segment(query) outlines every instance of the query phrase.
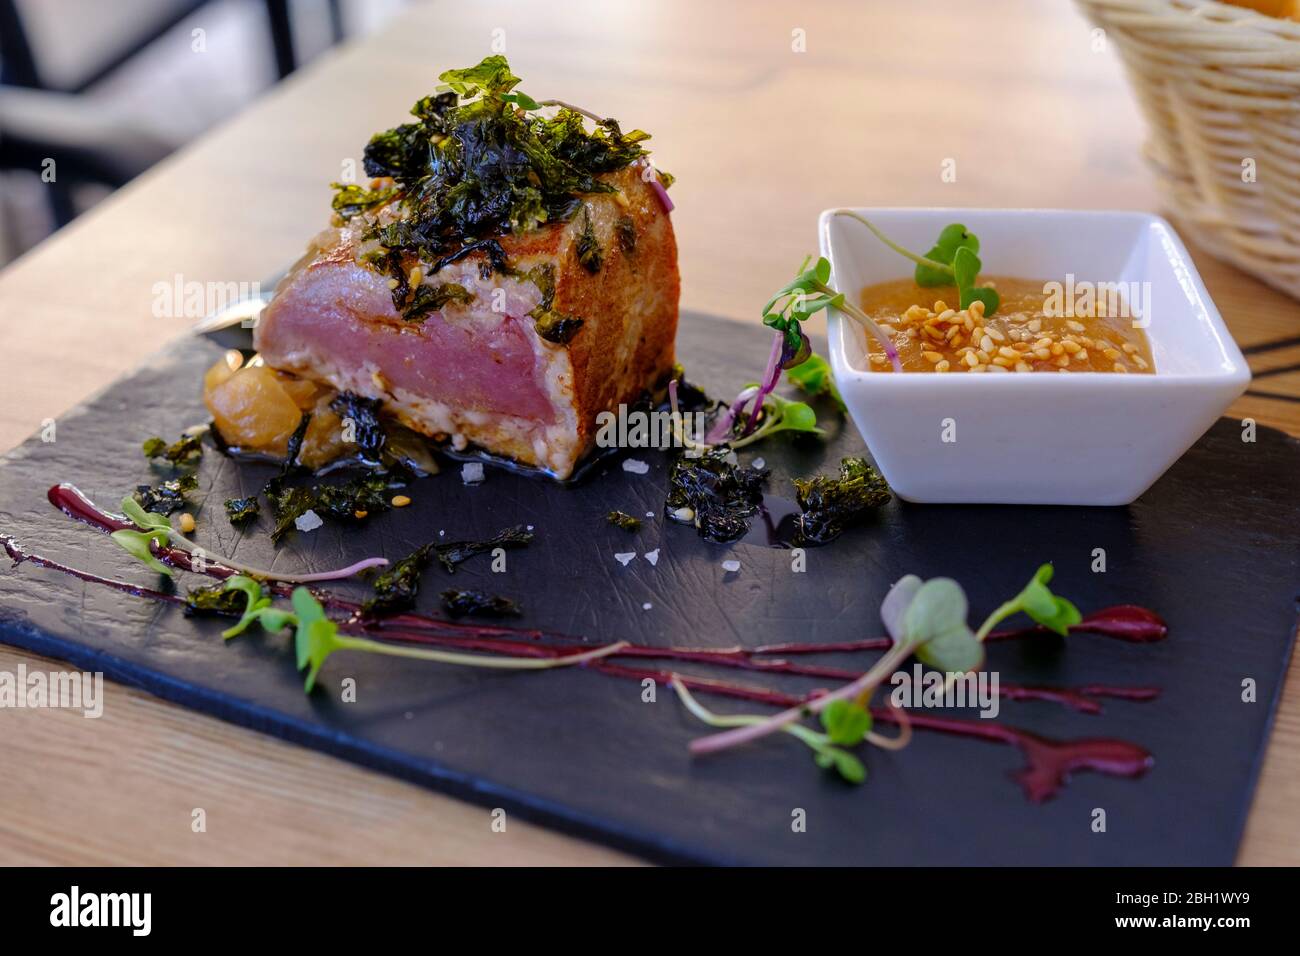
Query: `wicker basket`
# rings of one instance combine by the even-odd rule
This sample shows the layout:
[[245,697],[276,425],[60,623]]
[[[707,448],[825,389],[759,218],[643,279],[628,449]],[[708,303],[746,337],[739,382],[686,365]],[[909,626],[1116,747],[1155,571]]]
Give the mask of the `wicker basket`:
[[[1295,297],[1300,298],[1300,23],[1269,17],[1244,8],[1205,0],[1076,0],[1117,49],[1151,131],[1146,150],[1172,211],[1193,239],[1209,251]],[[1250,159],[1254,162],[1254,182],[1246,181]]]

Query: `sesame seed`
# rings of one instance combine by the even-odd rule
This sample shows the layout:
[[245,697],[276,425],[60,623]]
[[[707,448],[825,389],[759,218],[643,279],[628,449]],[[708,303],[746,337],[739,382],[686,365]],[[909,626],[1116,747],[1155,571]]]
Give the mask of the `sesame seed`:
[[992,338],[986,333],[980,340],[980,346],[982,350],[987,353],[992,353],[995,349],[995,344]]
[[193,532],[195,528],[195,519],[190,513],[182,513],[180,520],[180,528],[183,533],[188,534]]
[[945,372],[949,371],[951,367],[950,362],[946,359],[945,359],[938,362],[935,366],[935,372]]
[[1018,372],[1027,372],[1032,371],[1032,367],[1027,363],[1023,361],[1018,361],[1015,366],[1015,370]]
[[1083,324],[1073,320],[1067,320],[1065,324],[1072,332],[1081,333],[1085,331],[1085,327]]
[[1003,342],[1006,341],[1006,336],[1002,331],[990,325],[986,330],[989,335],[995,340],[999,342]]
[[942,359],[941,353],[929,350],[921,352],[924,359],[932,364],[937,363]]
[[405,495],[396,495],[391,500],[391,505],[398,508],[407,506],[411,504],[411,498]]

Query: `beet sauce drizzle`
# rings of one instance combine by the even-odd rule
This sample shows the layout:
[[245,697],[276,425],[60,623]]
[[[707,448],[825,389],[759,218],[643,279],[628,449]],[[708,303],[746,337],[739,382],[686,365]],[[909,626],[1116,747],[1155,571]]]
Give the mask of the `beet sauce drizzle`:
[[[1054,740],[988,719],[956,719],[908,710],[905,718],[912,728],[1012,745],[1022,753],[1027,765],[1013,775],[1031,801],[1040,802],[1056,794],[1075,770],[1091,770],[1114,776],[1139,777],[1154,764],[1152,754],[1137,744],[1108,738]],[[312,591],[324,606],[347,615],[338,625],[345,632],[415,644],[522,657],[555,657],[573,653],[575,646],[591,646],[584,638],[541,629],[460,623],[409,612],[371,621],[364,618],[359,604],[315,587]],[[679,661],[754,672],[847,682],[861,676],[856,670],[784,660],[789,656],[883,650],[891,645],[890,637],[879,637],[840,642],[771,644],[753,648],[669,648],[630,644],[613,657]],[[620,663],[606,657],[578,665],[607,676],[666,685],[675,674],[691,690],[783,708],[805,703],[826,691],[822,688],[800,695],[761,686]],[[1146,702],[1159,697],[1159,688],[1086,685],[1072,689],[1000,684],[999,696],[1012,701],[1035,700],[1053,702],[1087,714],[1102,713],[1101,698]],[[1119,605],[1089,613],[1072,630],[1139,644],[1160,641],[1167,635],[1167,626],[1155,612],[1133,605]],[[0,542],[15,565],[27,562],[122,592],[182,606],[186,598],[88,573],[23,549],[11,537],[0,535]],[[50,487],[47,499],[62,512],[105,533],[136,527],[128,520],[100,509],[69,483]],[[239,572],[216,561],[207,561],[202,573],[193,567],[190,554],[182,549],[154,545],[153,550],[159,559],[178,568],[223,580]],[[1043,627],[991,631],[986,640],[1009,640],[1051,634]],[[900,724],[899,712],[890,707],[876,707],[872,715],[880,722]],[[278,583],[269,585],[274,594],[287,597],[293,586]]]

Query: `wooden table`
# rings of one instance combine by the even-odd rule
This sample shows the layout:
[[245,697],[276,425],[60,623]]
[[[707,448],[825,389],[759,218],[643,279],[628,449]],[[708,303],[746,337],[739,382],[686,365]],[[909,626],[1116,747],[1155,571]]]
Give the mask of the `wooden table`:
[[[8,448],[138,362],[161,341],[184,332],[190,320],[152,317],[153,285],[162,281],[259,281],[294,259],[327,216],[328,186],[374,130],[397,123],[443,68],[476,62],[499,36],[528,93],[570,99],[654,132],[657,162],[677,175],[674,220],[681,249],[684,306],[751,322],[770,291],[816,246],[815,217],[824,206],[859,204],[1153,208],[1153,186],[1140,158],[1141,125],[1113,54],[1092,52],[1088,27],[1070,5],[1029,0],[703,4],[694,0],[659,0],[650,13],[640,4],[421,4],[376,36],[326,56],[0,273],[0,321],[4,367],[0,383],[0,448]],[[486,811],[112,685],[100,721],[60,711],[0,711],[0,863],[619,863],[628,857],[515,821],[494,834]],[[1241,855],[1242,863],[1300,864],[1300,665],[1295,666],[1272,739]],[[1200,253],[1196,263],[1230,327],[1243,347],[1300,335],[1300,305]],[[1231,412],[1300,433],[1300,372],[1257,381],[1288,400],[1246,397]],[[1298,344],[1254,356],[1260,368],[1295,365]],[[0,669],[54,666],[30,655],[0,648]],[[206,810],[207,833],[191,832],[191,811]],[[956,182],[941,181],[941,163],[956,159]]]

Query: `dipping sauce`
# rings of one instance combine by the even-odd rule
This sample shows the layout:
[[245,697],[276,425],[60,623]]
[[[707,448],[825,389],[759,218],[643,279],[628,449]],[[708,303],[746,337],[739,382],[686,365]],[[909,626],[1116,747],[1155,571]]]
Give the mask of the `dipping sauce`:
[[[975,301],[967,311],[955,308],[959,296],[955,287],[920,288],[911,278],[889,281],[865,287],[860,298],[861,308],[890,336],[898,350],[904,371],[947,372],[1026,372],[1031,371],[1145,373],[1155,372],[1149,342],[1142,329],[1133,327],[1128,309],[1099,296],[1087,309],[1049,310],[1044,281],[980,276],[980,284],[995,287],[1001,300],[994,316],[983,316],[983,303]],[[880,343],[868,334],[868,360],[873,371],[893,371]]]

